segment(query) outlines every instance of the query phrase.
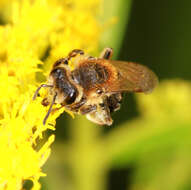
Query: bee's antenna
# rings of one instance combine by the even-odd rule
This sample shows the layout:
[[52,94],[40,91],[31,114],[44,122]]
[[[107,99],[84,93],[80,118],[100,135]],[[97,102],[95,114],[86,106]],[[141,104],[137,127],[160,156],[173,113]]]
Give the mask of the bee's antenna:
[[50,114],[52,110],[52,106],[54,105],[57,95],[57,93],[56,93],[53,98],[52,102],[46,115],[43,121],[43,125],[45,125],[46,121]]
[[35,100],[39,92],[42,87],[53,87],[53,85],[52,85],[43,84],[39,86],[35,92],[34,97],[33,95],[33,100]]

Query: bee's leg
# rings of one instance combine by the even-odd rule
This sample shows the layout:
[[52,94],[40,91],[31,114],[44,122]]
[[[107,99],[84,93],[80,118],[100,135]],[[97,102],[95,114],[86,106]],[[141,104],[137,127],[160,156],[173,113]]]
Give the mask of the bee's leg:
[[109,107],[108,102],[106,97],[103,101],[102,105],[101,103],[100,105],[105,112],[106,118],[108,117],[109,119],[111,117],[110,112],[110,111]]
[[57,95],[57,92],[54,96],[48,111],[43,121],[43,125],[45,125],[46,121],[50,114],[52,110],[52,106],[54,105]]
[[69,110],[74,112],[78,112],[78,111],[86,102],[87,101],[86,98],[82,98],[79,102],[74,103],[70,105],[65,105],[65,107],[69,109]]
[[120,93],[115,93],[117,94],[113,94],[108,97],[107,98],[107,102],[110,112],[111,113],[116,111],[120,109],[122,97],[122,94]]
[[67,59],[68,57],[68,61],[69,60],[74,57],[78,55],[84,55],[84,51],[79,49],[75,49],[73,50],[69,53]]
[[98,58],[92,57],[94,56],[90,56],[89,55],[88,60],[96,60]]
[[33,95],[33,100],[35,100],[39,92],[42,87],[48,87],[52,88],[53,86],[54,85],[42,84],[43,85],[39,86],[35,92],[34,97]]
[[51,112],[53,114],[57,111],[58,111],[65,106],[61,105],[60,107],[52,109]]
[[81,55],[85,54],[84,53],[83,51],[78,49],[75,49],[73,50],[69,53],[67,57],[63,58],[62,58],[58,60],[54,63],[53,68],[59,66],[61,64],[69,65],[68,64],[69,60],[74,57],[80,54]]
[[99,58],[104,59],[109,59],[107,60],[111,59],[111,58],[113,54],[113,49],[111,48],[105,48],[101,53],[99,57]]
[[97,108],[97,106],[95,105],[87,105],[89,106],[85,106],[81,107],[81,109],[79,111],[80,114],[84,115],[96,110]]
[[54,63],[53,68],[54,68],[60,65],[61,64],[69,65],[68,64],[68,58],[63,58],[59,59]]
[[[83,99],[79,102],[75,103],[71,105],[67,105],[61,104],[62,105],[58,108],[51,109],[52,114],[53,113],[59,110],[64,107],[65,107],[71,111],[76,112],[77,113],[80,109],[81,111],[81,106],[82,108],[83,106],[86,102],[86,101],[87,100]],[[82,110],[86,110],[84,109],[82,109]],[[84,113],[79,113],[82,114]]]

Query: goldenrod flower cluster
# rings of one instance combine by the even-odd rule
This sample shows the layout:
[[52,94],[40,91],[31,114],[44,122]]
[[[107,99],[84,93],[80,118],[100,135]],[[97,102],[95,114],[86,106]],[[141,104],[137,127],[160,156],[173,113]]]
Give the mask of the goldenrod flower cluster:
[[53,125],[43,125],[42,121],[47,112],[47,108],[41,105],[42,98],[37,98],[37,100],[32,102],[32,97],[37,85],[44,80],[49,71],[51,64],[57,59],[65,56],[70,51],[75,48],[80,48],[89,51],[96,50],[99,36],[99,26],[95,18],[95,9],[99,4],[99,0],[67,0],[63,1],[53,0],[16,0],[4,1],[0,0],[0,6],[1,14],[3,23],[0,27],[0,107],[0,189],[13,190],[22,189],[23,181],[28,179],[33,181],[33,190],[40,189],[39,178],[45,175],[41,170],[42,165],[45,163],[50,154],[50,145],[54,140],[54,135],[51,135],[41,148],[37,150],[36,145],[37,140],[43,137],[42,133],[48,129],[54,129],[55,120],[63,110],[51,115],[47,123],[53,123]]
[[191,120],[190,114],[191,112],[190,96],[191,92],[191,84],[190,82],[178,79],[173,79],[175,80],[168,80],[160,82],[158,87],[155,89],[153,93],[148,96],[146,96],[143,94],[136,94],[137,102],[138,100],[138,106],[142,116],[148,120],[152,118],[158,122],[179,121],[184,122],[182,123],[190,122]]

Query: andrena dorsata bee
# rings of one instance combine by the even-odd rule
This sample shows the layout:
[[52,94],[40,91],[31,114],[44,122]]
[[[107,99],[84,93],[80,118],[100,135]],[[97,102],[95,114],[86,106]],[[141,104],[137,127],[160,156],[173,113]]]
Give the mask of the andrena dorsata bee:
[[[111,59],[113,52],[112,48],[105,48],[99,57],[97,58],[87,55],[86,56],[82,50],[75,49],[69,53],[67,57],[57,60],[54,64],[48,79],[47,84],[42,84],[35,92],[33,99],[37,97],[39,90],[43,87],[49,88],[48,92],[52,99],[44,98],[42,103],[45,107],[49,105],[49,109],[42,123],[45,124],[54,104],[60,104],[60,107],[64,107],[69,110],[75,113],[85,115],[91,121],[100,125],[111,125],[112,123],[111,113],[120,109],[123,92],[142,92],[146,93],[150,92],[154,89],[158,82],[157,76],[149,69],[145,66],[133,62],[113,61]],[[68,63],[72,60],[73,61],[74,69],[72,70]]]

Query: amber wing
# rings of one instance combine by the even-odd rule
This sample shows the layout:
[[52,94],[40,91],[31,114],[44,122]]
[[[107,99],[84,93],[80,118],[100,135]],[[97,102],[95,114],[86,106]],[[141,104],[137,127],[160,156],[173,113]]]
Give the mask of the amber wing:
[[107,92],[141,92],[150,93],[156,86],[158,82],[158,79],[154,72],[153,72],[148,68],[147,67],[140,64],[135,63],[131,62],[117,61],[110,61],[110,64],[114,66],[116,68],[117,72],[117,76],[111,84],[107,86],[106,87]]

